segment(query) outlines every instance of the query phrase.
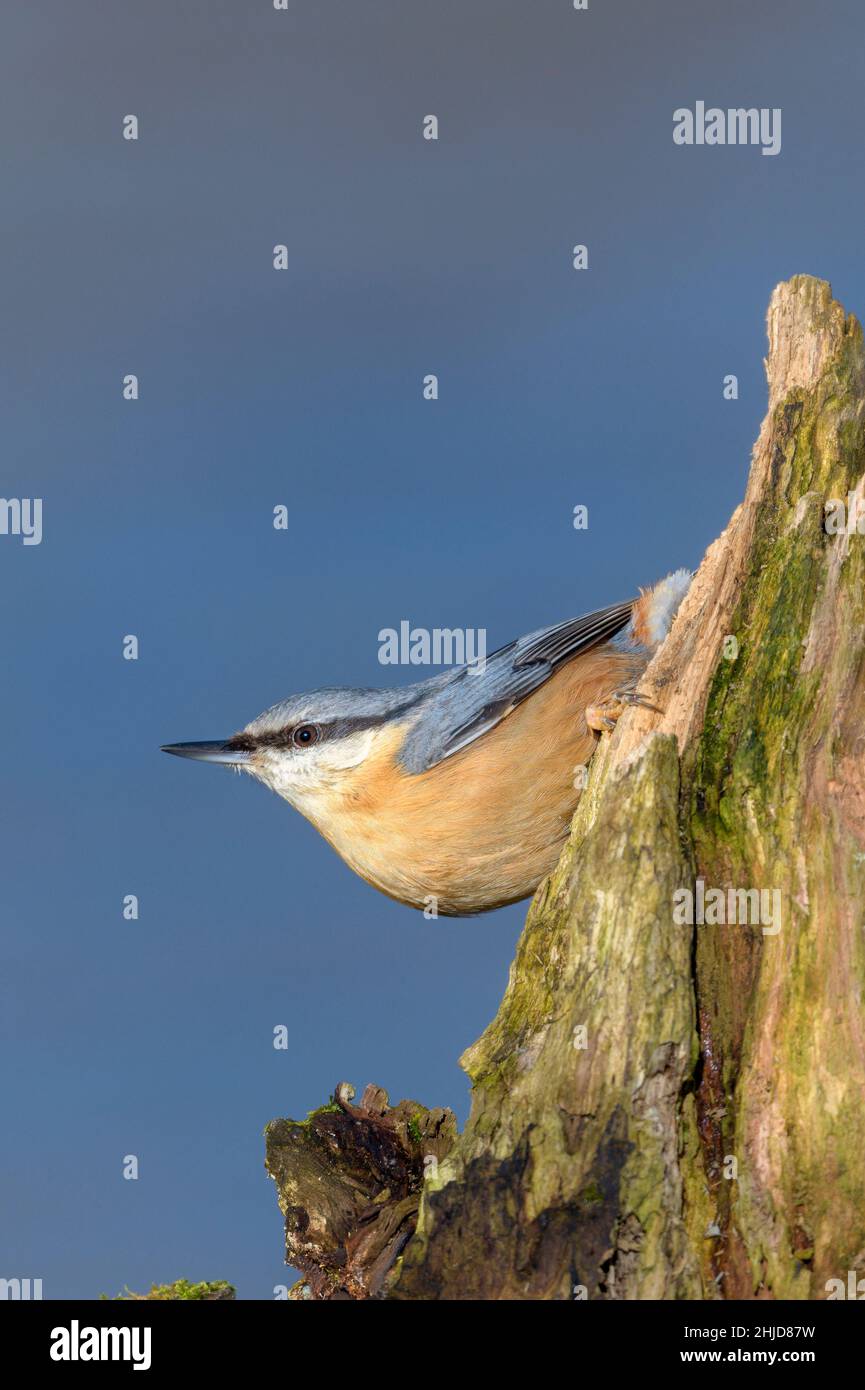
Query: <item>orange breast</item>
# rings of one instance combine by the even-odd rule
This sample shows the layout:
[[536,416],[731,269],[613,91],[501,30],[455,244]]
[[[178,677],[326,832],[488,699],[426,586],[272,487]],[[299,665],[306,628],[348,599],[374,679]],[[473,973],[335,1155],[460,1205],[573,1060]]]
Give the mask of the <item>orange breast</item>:
[[588,763],[597,739],[585,724],[584,708],[603,699],[618,685],[635,674],[635,658],[605,646],[570,662],[488,733],[424,774],[410,775],[395,761],[405,730],[390,728],[369,756],[344,785],[339,805],[319,829],[355,871],[388,895],[422,909],[433,900],[442,915],[471,914],[528,897],[558,860],[580,792],[574,785],[579,768]]

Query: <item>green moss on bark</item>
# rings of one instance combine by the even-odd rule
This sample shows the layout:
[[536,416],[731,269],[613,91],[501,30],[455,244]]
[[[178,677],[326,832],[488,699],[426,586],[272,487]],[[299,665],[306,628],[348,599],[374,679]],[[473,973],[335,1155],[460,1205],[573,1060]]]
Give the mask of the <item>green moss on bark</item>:
[[[475,1084],[468,1129],[443,1163],[434,1189],[426,1188],[417,1235],[405,1255],[393,1292],[398,1297],[566,1299],[583,1287],[588,1297],[661,1297],[668,1288],[685,1297],[699,1291],[697,1268],[685,1244],[679,1166],[681,1101],[696,1059],[689,932],[672,923],[672,893],[691,877],[678,832],[678,763],[674,740],[658,735],[630,764],[608,777],[604,745],[560,866],[531,909],[499,1015],[463,1060]],[[493,1265],[483,1255],[492,1242],[498,1254]]]
[[779,889],[784,913],[778,935],[739,925],[698,931],[696,963],[703,1041],[720,1067],[721,1151],[736,1160],[740,1177],[732,1183],[711,1172],[723,1234],[722,1266],[738,1296],[817,1297],[837,1269],[865,1247],[861,1153],[865,1143],[860,1008],[865,982],[860,918],[862,825],[854,766],[861,761],[863,634],[863,537],[826,534],[824,505],[860,488],[865,467],[862,426],[862,329],[832,302],[827,286],[798,277],[795,292],[812,297],[811,334],[828,335],[823,368],[808,388],[791,390],[774,406],[766,444],[770,464],[756,516],[749,566],[730,628],[740,644],[737,658],[720,661],[711,685],[704,726],[687,771],[690,825],[697,864],[708,885]]

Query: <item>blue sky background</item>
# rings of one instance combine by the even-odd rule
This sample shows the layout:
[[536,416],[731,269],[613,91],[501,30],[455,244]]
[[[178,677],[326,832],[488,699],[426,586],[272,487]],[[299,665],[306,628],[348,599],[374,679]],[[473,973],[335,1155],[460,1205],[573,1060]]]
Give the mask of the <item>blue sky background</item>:
[[[740,498],[764,402],[764,313],[773,284],[799,271],[827,277],[849,310],[865,312],[863,11],[860,3],[594,0],[579,14],[567,0],[325,0],[275,13],[269,0],[42,1],[4,15],[0,91],[5,173],[2,227],[2,495],[44,498],[44,543],[0,537],[0,611],[4,644],[0,1147],[0,1276],[43,1278],[45,1297],[86,1297],[180,1277],[231,1279],[242,1298],[268,1298],[287,1275],[275,1190],[263,1171],[263,1125],[276,1115],[304,1116],[344,1078],[468,1114],[468,1085],[455,1060],[495,1013],[524,913],[522,905],[467,922],[427,922],[357,880],[298,815],[253,782],[162,756],[160,742],[226,736],[276,699],[317,684],[387,684],[419,673],[377,664],[377,631],[397,624],[486,627],[490,648],[542,624],[620,599],[677,565],[695,565]],[[783,149],[674,147],[672,110],[698,101],[783,108]],[[124,373],[140,375],[140,401],[121,400]],[[120,138],[124,114],[140,116],[138,143]],[[289,245],[290,271],[271,269],[274,243]],[[140,921],[121,918],[125,893],[140,895]],[[574,243],[589,245],[589,271],[571,269]],[[437,372],[441,399],[424,402],[421,380]],[[139,635],[140,660],[121,659],[125,633]],[[739,401],[722,400],[724,374],[739,375]],[[438,143],[420,138],[426,113],[440,119]],[[140,1180],[122,1180],[125,1154],[139,1155]],[[591,510],[587,533],[570,524],[577,502]],[[271,528],[276,504],[289,506],[289,530]],[[288,1025],[289,1051],[272,1049],[275,1025]]]

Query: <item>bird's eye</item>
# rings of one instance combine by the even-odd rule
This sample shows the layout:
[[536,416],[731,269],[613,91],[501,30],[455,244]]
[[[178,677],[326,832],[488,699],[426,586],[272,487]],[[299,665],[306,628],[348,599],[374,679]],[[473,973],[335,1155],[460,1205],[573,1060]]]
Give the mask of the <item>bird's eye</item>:
[[316,725],[312,724],[303,724],[294,729],[292,736],[292,740],[295,746],[303,748],[308,747],[317,742],[319,735],[319,731]]

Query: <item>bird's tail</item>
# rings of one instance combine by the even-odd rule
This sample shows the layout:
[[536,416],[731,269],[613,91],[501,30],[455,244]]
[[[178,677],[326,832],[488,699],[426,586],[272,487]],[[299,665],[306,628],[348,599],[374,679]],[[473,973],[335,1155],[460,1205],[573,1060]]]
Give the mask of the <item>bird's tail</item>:
[[640,589],[641,596],[634,604],[630,620],[622,635],[629,644],[637,644],[653,651],[657,648],[668,634],[674,617],[690,586],[693,574],[682,567],[647,589]]

